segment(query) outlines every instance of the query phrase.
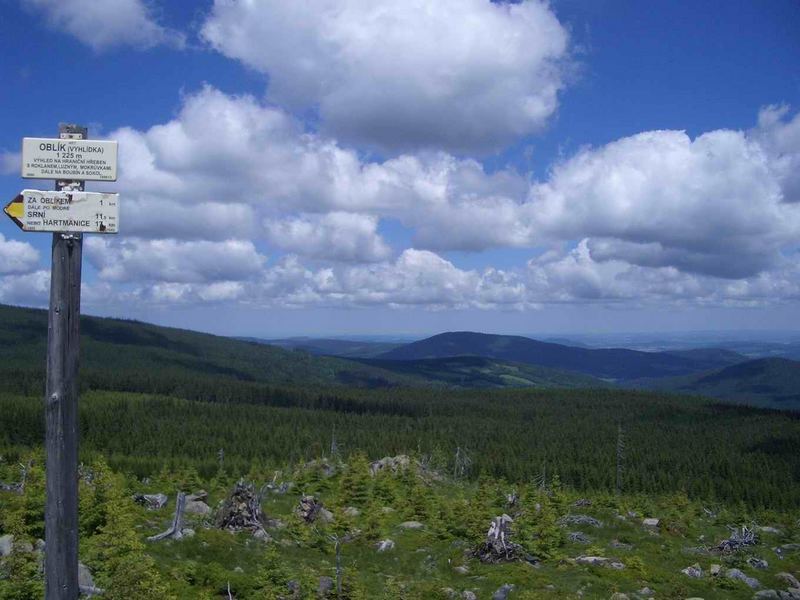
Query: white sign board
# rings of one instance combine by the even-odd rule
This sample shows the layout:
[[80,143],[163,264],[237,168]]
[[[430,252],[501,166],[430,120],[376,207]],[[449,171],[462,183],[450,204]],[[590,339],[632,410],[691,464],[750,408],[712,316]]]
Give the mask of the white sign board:
[[114,141],[73,139],[23,138],[22,149],[22,163],[21,176],[25,178],[74,180],[117,181],[117,163],[118,143]]
[[118,233],[119,218],[118,194],[111,193],[23,190],[24,191],[8,204],[4,210],[24,231],[39,232],[91,233]]

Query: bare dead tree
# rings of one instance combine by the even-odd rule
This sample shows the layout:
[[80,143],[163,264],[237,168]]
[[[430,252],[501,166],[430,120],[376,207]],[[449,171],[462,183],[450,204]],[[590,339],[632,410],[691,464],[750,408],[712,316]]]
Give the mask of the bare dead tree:
[[542,469],[539,475],[535,476],[533,480],[534,485],[541,490],[546,489],[547,483],[546,462],[542,462]]
[[27,464],[19,463],[21,474],[20,481],[16,483],[8,483],[0,482],[0,490],[5,491],[15,492],[20,494],[24,493],[27,475],[31,467],[32,462],[29,460]]
[[454,462],[454,478],[459,479],[464,477],[468,474],[472,464],[472,461],[467,451],[459,446],[456,450]]
[[335,425],[333,428],[330,449],[331,460],[338,460],[340,457],[338,444],[336,438]]
[[180,538],[183,525],[183,516],[186,500],[185,492],[179,492],[176,499],[176,507],[171,526],[168,529],[161,533],[147,538],[147,541],[154,542],[169,538]]
[[351,532],[343,535],[337,534],[328,534],[328,539],[334,543],[335,557],[336,586],[337,590],[337,597],[342,597],[342,591],[343,569],[341,561],[341,551],[342,545],[351,541],[355,538],[355,534]]
[[618,424],[616,451],[616,494],[620,495],[622,491],[622,483],[624,467],[625,449],[625,442],[624,433],[621,421]]

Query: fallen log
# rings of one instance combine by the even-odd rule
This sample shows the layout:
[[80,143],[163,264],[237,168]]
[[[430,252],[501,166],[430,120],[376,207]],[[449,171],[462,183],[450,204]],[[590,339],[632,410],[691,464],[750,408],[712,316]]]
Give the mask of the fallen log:
[[185,492],[179,492],[176,499],[176,508],[171,527],[159,534],[147,538],[147,541],[154,542],[169,538],[181,539],[181,531],[183,527],[183,514],[185,509],[186,497]]

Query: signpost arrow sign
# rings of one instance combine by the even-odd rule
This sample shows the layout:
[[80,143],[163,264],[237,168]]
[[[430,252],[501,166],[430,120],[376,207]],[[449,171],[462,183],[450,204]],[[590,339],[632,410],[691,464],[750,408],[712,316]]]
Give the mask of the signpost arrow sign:
[[76,191],[52,191],[24,190],[4,207],[4,212],[23,230],[29,232],[100,233],[117,233],[119,221],[118,193],[99,193]]

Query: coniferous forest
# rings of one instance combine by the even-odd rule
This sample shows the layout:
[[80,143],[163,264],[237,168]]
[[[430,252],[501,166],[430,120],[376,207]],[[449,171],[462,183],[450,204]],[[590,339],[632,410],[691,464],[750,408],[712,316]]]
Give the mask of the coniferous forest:
[[[611,389],[466,389],[389,380],[379,370],[340,379],[350,367],[333,360],[273,348],[233,369],[240,353],[261,351],[253,344],[136,324],[95,319],[85,328],[80,407],[81,558],[95,593],[105,598],[465,598],[628,597],[685,598],[751,598],[756,591],[791,589],[785,574],[799,569],[800,421],[796,413],[725,404],[713,399]],[[42,331],[31,325],[42,313],[5,309],[2,379],[0,383],[0,549],[3,553],[0,598],[40,598],[44,495],[42,371],[26,359],[42,351]],[[247,526],[225,526],[223,516],[242,504],[229,498],[235,490],[248,492],[261,514],[248,514]],[[146,539],[170,528],[179,492],[189,498],[179,533],[155,542]],[[490,525],[505,514],[510,518],[500,555],[487,539]],[[315,373],[305,385],[288,377],[294,368]],[[146,506],[145,494],[167,496],[163,507]]]

